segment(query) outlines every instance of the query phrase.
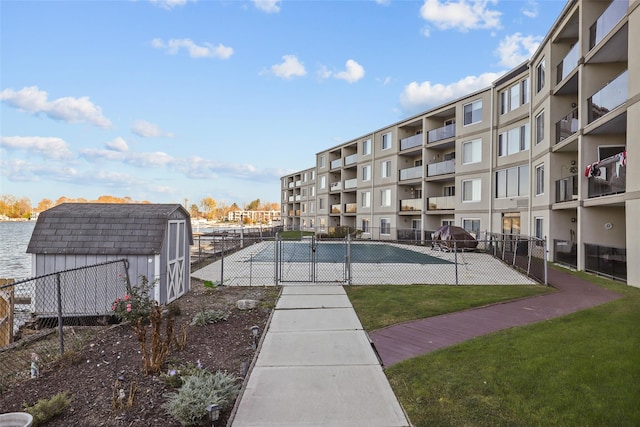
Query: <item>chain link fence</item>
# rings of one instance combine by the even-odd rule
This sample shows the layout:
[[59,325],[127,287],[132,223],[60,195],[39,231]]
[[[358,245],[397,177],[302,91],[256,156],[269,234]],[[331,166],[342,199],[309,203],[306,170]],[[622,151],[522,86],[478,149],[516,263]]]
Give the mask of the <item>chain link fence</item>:
[[268,285],[294,283],[379,284],[441,284],[458,285],[521,284],[546,283],[546,240],[524,236],[489,233],[478,233],[476,247],[467,248],[467,241],[449,240],[446,246],[433,244],[430,237],[419,241],[379,240],[364,238],[361,231],[342,227],[317,234],[303,232],[293,239],[277,235],[272,238],[246,237],[240,238],[221,237],[217,244],[220,249],[215,262],[200,270],[194,269],[193,276],[217,284],[244,286]]
[[129,282],[127,261],[123,259],[54,273],[10,283],[0,284],[0,394],[4,387],[14,381],[37,375],[38,366],[52,361],[68,352],[75,351],[91,330],[86,327],[106,324],[112,312],[112,305],[116,298],[121,297],[126,293],[126,287]]

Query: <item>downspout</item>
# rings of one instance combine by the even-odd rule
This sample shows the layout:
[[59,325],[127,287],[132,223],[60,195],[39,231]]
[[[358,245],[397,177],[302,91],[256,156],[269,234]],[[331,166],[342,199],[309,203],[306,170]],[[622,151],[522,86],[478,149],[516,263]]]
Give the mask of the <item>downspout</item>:
[[[533,158],[532,153],[534,144],[534,140],[533,138],[535,122],[531,120],[533,112],[533,89],[532,85],[533,79],[531,71],[531,64],[529,67],[529,114],[529,145],[528,165],[529,167],[529,190],[528,203],[529,231],[528,235],[531,236],[533,228],[532,208],[532,204],[535,176],[532,176],[532,162]],[[550,117],[550,110],[546,116]],[[548,256],[544,253],[545,259]]]
[[[370,223],[373,230],[374,225],[373,220],[375,203],[374,202],[374,172],[376,145],[375,137],[375,133],[371,133],[371,165],[370,174],[371,188],[370,219]],[[378,239],[380,239],[380,231],[378,228]]]
[[[494,118],[495,104],[494,106],[495,98],[494,93],[496,89],[495,83],[494,85],[493,83],[491,91],[491,96],[490,133],[490,150],[489,173],[489,208],[488,212],[489,216],[489,231],[493,233],[493,216],[494,194],[493,188],[494,182],[493,178],[494,150],[494,143],[495,139],[494,134]],[[495,128],[497,129],[497,125]]]

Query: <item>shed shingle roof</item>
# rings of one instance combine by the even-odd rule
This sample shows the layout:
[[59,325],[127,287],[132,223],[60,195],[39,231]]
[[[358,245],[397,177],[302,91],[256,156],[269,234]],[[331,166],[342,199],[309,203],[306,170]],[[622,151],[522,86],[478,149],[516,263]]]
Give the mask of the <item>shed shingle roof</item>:
[[190,217],[187,211],[179,204],[113,204],[91,203],[64,203],[41,213],[35,226],[26,253],[47,254],[108,255],[140,255],[159,254],[162,250],[168,219],[187,219],[187,237],[192,245]]

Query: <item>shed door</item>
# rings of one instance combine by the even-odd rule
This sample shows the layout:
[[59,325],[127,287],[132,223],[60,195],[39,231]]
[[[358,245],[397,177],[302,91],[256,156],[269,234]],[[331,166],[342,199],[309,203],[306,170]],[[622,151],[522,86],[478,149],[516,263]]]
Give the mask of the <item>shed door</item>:
[[186,220],[171,220],[169,224],[167,248],[167,276],[166,287],[167,303],[171,302],[185,293],[185,244]]

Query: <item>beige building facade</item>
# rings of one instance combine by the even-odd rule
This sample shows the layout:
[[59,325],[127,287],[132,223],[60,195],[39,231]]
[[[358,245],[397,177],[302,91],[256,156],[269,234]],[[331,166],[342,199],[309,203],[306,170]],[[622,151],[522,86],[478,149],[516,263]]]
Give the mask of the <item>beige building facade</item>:
[[640,68],[640,29],[640,0],[590,1],[569,1],[531,59],[510,71],[487,88],[315,154],[315,166],[281,178],[283,223],[286,228],[325,232],[342,225],[361,231],[362,238],[416,241],[428,240],[431,232],[445,224],[454,224],[476,233],[484,231],[547,238],[549,260],[624,280],[632,286],[640,286],[640,263],[626,260],[640,260]]

